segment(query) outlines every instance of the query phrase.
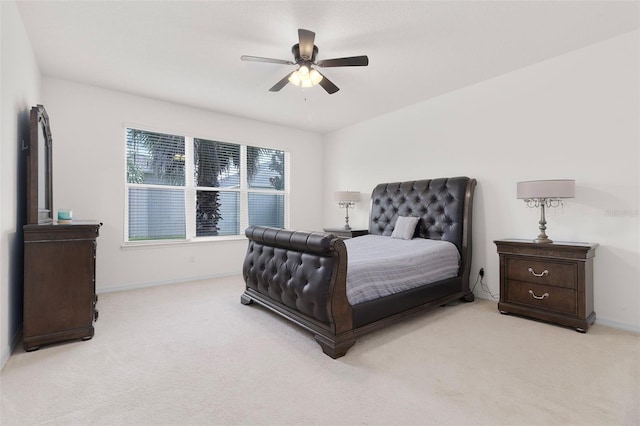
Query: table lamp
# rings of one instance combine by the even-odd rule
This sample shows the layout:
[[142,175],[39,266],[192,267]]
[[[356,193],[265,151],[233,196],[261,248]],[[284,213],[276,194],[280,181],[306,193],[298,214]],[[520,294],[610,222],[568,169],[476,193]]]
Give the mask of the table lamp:
[[541,214],[539,224],[540,233],[537,238],[533,240],[536,243],[550,243],[554,242],[546,236],[546,229],[545,208],[558,207],[562,205],[562,198],[574,198],[575,194],[575,180],[563,179],[558,179],[554,180],[542,180],[517,182],[517,199],[523,199],[528,207],[533,208],[541,207]]
[[344,229],[347,230],[351,230],[349,223],[349,208],[353,208],[360,199],[360,193],[355,191],[336,191],[335,194],[335,200],[340,208],[346,208],[345,224]]

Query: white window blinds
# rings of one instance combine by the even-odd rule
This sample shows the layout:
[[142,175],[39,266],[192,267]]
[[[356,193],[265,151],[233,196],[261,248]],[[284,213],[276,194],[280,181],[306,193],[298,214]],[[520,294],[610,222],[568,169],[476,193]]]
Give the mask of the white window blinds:
[[144,131],[127,128],[126,137],[127,176],[128,190],[128,237],[130,241],[169,239],[186,239],[185,214],[185,137]]
[[[127,193],[126,214],[127,225],[126,241],[163,240],[242,235],[247,225],[261,225],[285,228],[287,220],[288,191],[287,182],[289,166],[288,155],[285,151],[175,135],[126,128]],[[193,178],[186,178],[187,172]]]

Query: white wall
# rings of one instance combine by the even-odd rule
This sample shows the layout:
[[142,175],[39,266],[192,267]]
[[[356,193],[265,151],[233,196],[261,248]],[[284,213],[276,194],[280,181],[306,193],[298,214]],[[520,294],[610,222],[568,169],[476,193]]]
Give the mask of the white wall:
[[[598,322],[640,331],[639,130],[639,32],[635,31],[353,126],[327,135],[325,149],[325,227],[344,223],[343,214],[332,201],[333,190],[361,190],[363,199],[352,214],[352,225],[367,227],[369,194],[376,183],[390,181],[465,175],[478,179],[474,208],[474,242],[472,274],[485,267],[485,281],[494,295],[499,294],[499,268],[494,240],[505,238],[534,238],[538,232],[539,211],[525,207],[515,196],[516,181],[551,178],[572,178],[576,180],[576,198],[566,201],[563,208],[548,210],[547,234],[554,240],[595,242],[600,244],[595,257],[595,309]],[[475,293],[480,297],[490,297],[477,286]]]
[[202,110],[56,79],[43,78],[43,100],[51,121],[54,162],[53,174],[54,196],[54,211],[61,207],[72,209],[74,219],[94,219],[103,222],[98,241],[97,264],[97,291],[101,292],[232,274],[240,274],[247,243],[245,238],[233,241],[123,249],[125,186],[125,156],[124,125],[136,125],[158,131],[177,132],[210,139],[284,149],[291,153],[291,227],[301,229],[321,229],[322,221],[322,162],[322,137],[317,134]]
[[25,211],[24,190],[26,186],[26,176],[23,152],[20,148],[23,140],[28,144],[29,120],[30,108],[38,103],[40,91],[40,73],[20,15],[14,1],[1,1],[0,6],[0,94],[1,110],[0,154],[0,247],[0,367],[4,365],[19,337],[22,321],[23,282],[22,278],[23,260],[23,248],[22,227],[26,215]]

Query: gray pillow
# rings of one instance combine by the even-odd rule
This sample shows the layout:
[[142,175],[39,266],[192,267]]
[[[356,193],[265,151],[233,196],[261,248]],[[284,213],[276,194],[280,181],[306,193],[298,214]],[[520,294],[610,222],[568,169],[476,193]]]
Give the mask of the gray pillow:
[[399,216],[396,221],[394,229],[391,236],[393,238],[409,240],[413,238],[416,226],[419,220],[419,217],[409,217]]

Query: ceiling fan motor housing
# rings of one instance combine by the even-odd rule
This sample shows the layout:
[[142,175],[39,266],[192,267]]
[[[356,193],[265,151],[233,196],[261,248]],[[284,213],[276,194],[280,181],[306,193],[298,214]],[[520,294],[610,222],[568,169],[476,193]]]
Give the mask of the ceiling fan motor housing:
[[318,48],[314,44],[313,48],[312,57],[310,58],[302,57],[300,56],[300,52],[299,43],[298,43],[292,46],[292,53],[295,59],[295,62],[298,64],[302,62],[309,62],[314,63],[318,52]]

